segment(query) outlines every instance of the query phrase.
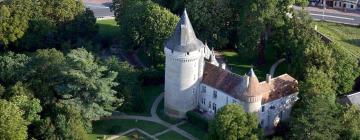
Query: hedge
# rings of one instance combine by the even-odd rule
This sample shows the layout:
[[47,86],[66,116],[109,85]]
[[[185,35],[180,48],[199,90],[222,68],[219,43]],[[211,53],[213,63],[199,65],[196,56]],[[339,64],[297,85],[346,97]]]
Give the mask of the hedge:
[[204,117],[202,115],[195,111],[188,111],[186,114],[187,118],[189,122],[206,130],[207,130],[209,125],[209,121]]

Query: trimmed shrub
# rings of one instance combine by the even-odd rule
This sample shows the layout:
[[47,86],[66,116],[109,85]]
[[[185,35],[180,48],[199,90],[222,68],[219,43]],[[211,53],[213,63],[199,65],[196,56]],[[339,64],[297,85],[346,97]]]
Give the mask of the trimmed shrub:
[[188,111],[186,114],[188,121],[193,124],[205,130],[207,130],[209,125],[209,121],[204,117],[202,115],[195,111]]

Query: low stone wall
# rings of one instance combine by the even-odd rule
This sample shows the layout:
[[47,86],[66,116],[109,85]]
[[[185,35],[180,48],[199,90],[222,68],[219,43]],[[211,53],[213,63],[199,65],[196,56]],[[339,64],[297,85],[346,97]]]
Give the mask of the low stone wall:
[[325,44],[329,44],[333,42],[330,38],[316,30],[314,31],[320,36],[322,41],[324,41]]

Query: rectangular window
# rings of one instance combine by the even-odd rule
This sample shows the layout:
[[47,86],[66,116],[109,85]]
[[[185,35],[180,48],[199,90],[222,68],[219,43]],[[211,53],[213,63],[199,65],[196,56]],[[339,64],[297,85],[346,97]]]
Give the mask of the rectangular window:
[[208,108],[211,108],[211,101],[209,101]]
[[204,98],[202,98],[202,104],[205,105],[206,101],[206,99]]
[[215,89],[213,92],[213,98],[217,98],[217,91]]
[[354,5],[351,5],[351,8],[354,8]]
[[261,112],[264,112],[265,110],[265,106],[262,106]]
[[217,104],[213,103],[213,110],[216,114],[217,109],[216,105]]
[[206,86],[202,86],[202,92],[205,93],[206,91]]

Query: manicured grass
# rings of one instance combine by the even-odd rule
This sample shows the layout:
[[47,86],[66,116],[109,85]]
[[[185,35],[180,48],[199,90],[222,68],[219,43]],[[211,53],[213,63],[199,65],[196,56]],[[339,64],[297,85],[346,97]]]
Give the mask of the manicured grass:
[[146,86],[142,87],[141,92],[141,96],[143,97],[144,103],[146,109],[145,112],[138,113],[132,112],[125,112],[126,114],[135,115],[147,116],[151,116],[151,108],[154,101],[158,96],[158,95],[162,93],[164,89],[163,85],[153,85],[151,86]]
[[[258,66],[253,64],[256,64],[256,58],[243,55],[238,55],[240,54],[235,51],[231,50],[226,50],[221,52],[223,55],[225,59],[228,68],[233,72],[240,75],[243,75],[249,72],[250,68],[254,68],[255,73],[260,81],[262,81],[266,79],[266,74],[269,74],[272,64],[276,62],[277,61],[274,57],[274,55],[271,51],[267,51],[266,54],[267,58],[266,59],[266,63],[262,65]],[[275,76],[277,76],[286,73],[287,69],[286,63],[279,65],[275,72]]]
[[318,27],[318,31],[333,40],[336,45],[337,43],[337,46],[341,47],[348,52],[348,53],[357,58],[360,58],[360,28],[358,27],[350,26],[341,24],[325,22],[315,22],[315,23]]
[[171,118],[165,114],[164,109],[164,100],[162,100],[159,104],[159,105],[156,112],[157,114],[160,118],[161,119],[164,121],[168,122],[169,123],[174,124],[178,123],[182,121],[181,119],[177,119]]
[[[154,134],[165,130],[167,128],[159,124],[151,122],[138,120],[100,120],[98,121],[93,122],[93,133],[88,135],[92,139],[96,138],[95,139],[99,136],[101,137],[104,135],[111,135],[111,131],[114,134],[120,133],[133,128],[137,128],[141,129],[150,134]],[[113,127],[113,131],[112,129]]]
[[161,140],[188,140],[188,139],[177,133],[173,131],[170,131],[166,133],[159,136],[158,139]]
[[208,138],[208,132],[205,130],[197,126],[190,123],[186,123],[181,125],[180,124],[179,128],[182,129],[191,134],[195,137],[201,140],[207,140]]
[[137,131],[132,131],[134,132],[129,132],[131,133],[124,135],[126,136],[122,136],[114,140],[150,140],[152,139],[143,134]]
[[120,33],[120,29],[115,20],[113,19],[109,19],[107,20],[99,20],[98,19],[97,24],[99,27],[99,36],[104,39],[107,39],[117,37]]

